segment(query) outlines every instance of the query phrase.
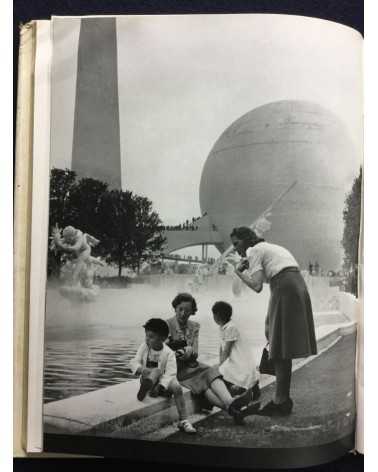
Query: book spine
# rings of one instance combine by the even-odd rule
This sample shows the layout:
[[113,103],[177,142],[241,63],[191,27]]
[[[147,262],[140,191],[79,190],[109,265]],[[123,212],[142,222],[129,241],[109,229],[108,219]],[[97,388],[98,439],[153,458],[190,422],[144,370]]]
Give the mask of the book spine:
[[31,22],[21,26],[20,37],[17,100],[16,135],[15,185],[14,190],[14,272],[13,276],[14,290],[14,338],[13,367],[14,382],[13,397],[13,431],[14,457],[21,457],[26,455],[26,437],[28,340],[29,286],[30,264],[30,233],[32,181],[33,113],[35,45],[36,22]]
[[33,159],[32,171],[33,189],[31,203],[30,263],[29,300],[28,363],[27,414],[27,430],[26,453],[40,453],[43,449],[43,376],[44,354],[44,338],[46,291],[49,190],[50,127],[52,36],[52,26],[49,20],[39,20],[36,25],[36,40],[34,74],[33,139],[32,145]]

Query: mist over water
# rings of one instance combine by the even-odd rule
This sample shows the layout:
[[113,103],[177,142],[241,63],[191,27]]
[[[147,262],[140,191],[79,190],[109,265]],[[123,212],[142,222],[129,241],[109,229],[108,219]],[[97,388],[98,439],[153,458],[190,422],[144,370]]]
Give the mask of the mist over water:
[[[188,287],[191,277],[183,275],[169,276],[156,275],[143,278],[141,283],[132,283],[125,288],[103,288],[94,302],[90,303],[73,302],[63,297],[57,288],[47,288],[46,315],[44,393],[46,402],[81,394],[133,378],[128,365],[136,350],[144,338],[143,324],[152,316],[167,319],[175,314],[171,304],[173,298],[181,291],[191,292]],[[201,324],[199,348],[201,361],[215,363],[218,355],[219,343],[219,328],[213,320],[211,306],[220,299],[229,302],[233,307],[233,320],[250,342],[258,360],[265,341],[264,334],[264,323],[270,293],[267,284],[259,295],[244,287],[239,297],[234,296],[231,289],[232,281],[231,276],[213,276],[193,295],[197,301],[198,311],[191,319]],[[315,298],[321,298],[317,292],[313,297],[314,305],[317,305]],[[330,288],[324,287],[319,290],[325,293]]]

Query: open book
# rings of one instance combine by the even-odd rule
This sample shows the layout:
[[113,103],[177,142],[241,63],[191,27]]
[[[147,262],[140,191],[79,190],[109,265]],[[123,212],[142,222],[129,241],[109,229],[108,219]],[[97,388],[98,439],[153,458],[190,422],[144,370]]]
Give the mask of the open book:
[[330,461],[352,450],[363,452],[362,255],[360,231],[362,180],[362,37],[354,30],[336,23],[304,17],[279,15],[172,15],[168,16],[60,17],[24,25],[21,31],[17,133],[15,254],[15,454],[64,453],[246,467],[293,467],[314,465]]

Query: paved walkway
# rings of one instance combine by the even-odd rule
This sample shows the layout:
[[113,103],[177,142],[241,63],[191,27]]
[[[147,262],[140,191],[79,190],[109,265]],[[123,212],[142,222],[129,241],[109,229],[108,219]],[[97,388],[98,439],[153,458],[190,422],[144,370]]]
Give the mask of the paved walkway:
[[[246,418],[246,425],[240,426],[234,425],[233,420],[223,411],[210,416],[195,424],[199,434],[191,436],[178,432],[169,436],[165,441],[192,444],[262,448],[267,447],[299,447],[319,445],[334,441],[353,432],[355,418],[354,413],[354,370],[355,334],[344,337],[327,351],[320,356],[293,373],[291,395],[294,401],[294,408],[292,414],[285,418],[273,418],[253,416]],[[263,390],[262,403],[269,401],[274,391],[274,383]]]

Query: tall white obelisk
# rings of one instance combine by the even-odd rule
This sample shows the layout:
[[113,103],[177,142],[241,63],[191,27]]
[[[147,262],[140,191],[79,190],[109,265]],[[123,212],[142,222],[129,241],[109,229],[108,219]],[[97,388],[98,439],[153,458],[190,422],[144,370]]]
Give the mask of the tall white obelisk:
[[75,108],[72,159],[72,169],[81,177],[88,177],[101,180],[108,183],[110,188],[121,188],[120,130],[118,92],[117,53],[116,18],[82,18],[79,40]]

